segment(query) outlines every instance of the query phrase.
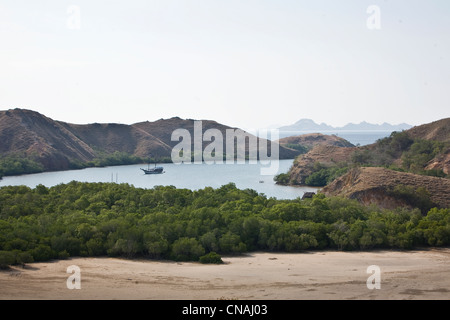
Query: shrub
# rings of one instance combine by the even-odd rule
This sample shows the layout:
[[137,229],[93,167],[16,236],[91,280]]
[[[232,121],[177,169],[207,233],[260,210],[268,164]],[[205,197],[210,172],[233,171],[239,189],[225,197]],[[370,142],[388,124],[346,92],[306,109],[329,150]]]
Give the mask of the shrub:
[[30,252],[18,252],[16,255],[16,263],[19,264],[25,265],[26,263],[30,263],[34,262],[34,260]]
[[280,173],[282,174],[279,174],[274,177],[274,181],[278,182],[276,183],[278,184],[285,185],[289,184],[290,178],[289,179],[289,174],[284,173]]
[[305,179],[305,184],[309,186],[315,186],[319,187],[324,186],[327,184],[328,174],[327,169],[322,169],[319,171],[315,172],[309,176]]
[[423,187],[419,187],[416,189],[410,186],[402,185],[397,185],[392,189],[388,190],[388,193],[395,197],[403,200],[413,207],[419,208],[422,212],[422,214],[426,214],[430,209],[436,206],[431,199],[430,194],[427,189]]
[[333,167],[323,168],[313,173],[305,179],[305,184],[309,186],[321,187],[325,186],[330,183],[337,178],[343,175],[348,171],[348,167],[344,167],[334,166]]
[[35,156],[28,156],[24,154],[12,154],[5,156],[0,156],[0,177],[3,176],[16,175],[34,173],[42,172],[44,169],[43,165],[33,158]]
[[8,269],[10,265],[16,264],[15,263],[15,257],[13,252],[7,251],[0,251],[0,269]]
[[195,238],[190,238],[184,237],[174,241],[172,249],[172,255],[174,260],[191,261],[198,261],[200,256],[204,255],[205,251],[204,249],[198,242]]
[[220,255],[215,252],[211,252],[207,254],[202,256],[199,258],[199,262],[205,264],[222,264],[223,262]]
[[64,250],[58,253],[58,259],[64,260],[69,258],[70,256],[70,254],[65,250]]
[[290,148],[296,150],[300,152],[300,154],[304,154],[308,152],[310,149],[309,147],[299,144],[298,144],[289,143],[284,145],[285,147]]
[[32,250],[31,251],[32,256],[35,261],[47,261],[55,257],[55,255],[53,251],[48,245],[41,244]]

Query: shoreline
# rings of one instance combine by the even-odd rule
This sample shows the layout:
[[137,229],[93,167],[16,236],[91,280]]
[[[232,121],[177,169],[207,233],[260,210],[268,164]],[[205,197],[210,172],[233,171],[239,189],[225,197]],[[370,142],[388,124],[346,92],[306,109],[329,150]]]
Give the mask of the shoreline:
[[[148,162],[139,162],[137,163],[111,164],[102,166],[88,165],[81,167],[76,168],[56,169],[45,169],[41,171],[32,172],[28,173],[15,174],[11,175],[7,174],[0,176],[0,180],[3,178],[14,177],[18,177],[37,174],[48,173],[62,172],[82,170],[86,169],[103,168],[111,168],[123,166],[139,165],[146,166],[150,163]],[[149,162],[152,164],[156,163],[161,165],[168,164],[176,164],[175,162],[162,160],[163,161]],[[290,160],[294,161],[295,158],[280,158],[275,161]],[[202,164],[206,164],[206,160],[202,160]],[[248,163],[249,159],[245,159],[246,163]],[[233,160],[234,163],[237,164],[237,160]],[[193,159],[190,163],[194,163]],[[256,160],[260,162],[260,159]],[[225,163],[226,158],[223,162]]]
[[[0,300],[73,300],[121,299],[128,300],[213,300],[228,299],[251,300],[399,300],[407,299],[450,300],[450,248],[430,248],[432,249],[403,251],[385,250],[366,252],[319,251],[300,253],[280,253],[258,252],[239,256],[223,256],[224,264],[217,265],[201,264],[197,262],[182,262],[138,259],[132,260],[105,257],[95,258],[75,258],[27,264],[26,268],[16,267],[0,272]],[[67,268],[72,265],[79,266],[81,290],[71,290],[67,288],[67,280],[72,274],[67,272]],[[372,290],[367,288],[367,280],[371,275],[366,268],[373,265],[379,266],[381,288]]]

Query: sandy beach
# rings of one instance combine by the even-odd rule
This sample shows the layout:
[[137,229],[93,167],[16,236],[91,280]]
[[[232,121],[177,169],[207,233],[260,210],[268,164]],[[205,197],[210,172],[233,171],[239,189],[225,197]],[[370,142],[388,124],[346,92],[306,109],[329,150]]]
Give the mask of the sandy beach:
[[[130,299],[139,300],[146,299],[171,300],[204,299],[208,300],[225,299],[271,300],[332,299],[434,299],[450,299],[450,249],[432,249],[424,251],[331,252],[318,252],[291,254],[273,253],[256,253],[238,257],[224,257],[224,265],[204,265],[197,263],[185,263],[107,258],[79,258],[43,263],[31,263],[24,268],[16,267],[0,272],[0,300],[37,299],[79,299],[86,300],[107,299]],[[81,289],[67,289],[67,279],[73,274],[67,273],[67,268],[72,265],[79,266]],[[371,264],[380,267],[380,289],[368,289],[366,281],[372,275],[366,271]]]

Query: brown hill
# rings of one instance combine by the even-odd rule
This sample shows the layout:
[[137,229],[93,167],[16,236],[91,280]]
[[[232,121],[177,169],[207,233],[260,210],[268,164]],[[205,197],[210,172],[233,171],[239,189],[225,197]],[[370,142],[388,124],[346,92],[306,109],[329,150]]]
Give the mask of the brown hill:
[[415,138],[444,142],[450,141],[450,118],[446,118],[431,123],[418,126],[412,128],[407,131],[409,136],[414,139]]
[[428,162],[426,167],[424,168],[427,170],[437,170],[441,169],[445,174],[450,175],[450,148],[449,148],[442,154],[437,156],[433,159]]
[[[414,127],[407,131],[409,136],[412,138],[437,141],[442,142],[450,142],[450,118],[444,119],[420,126]],[[427,170],[442,170],[445,174],[450,175],[450,146],[443,153],[438,155],[433,159],[428,162],[425,168]]]
[[[410,145],[414,140],[424,140],[442,142],[445,146],[443,151],[432,156],[433,158],[423,165],[423,170],[432,170],[441,171],[445,174],[450,174],[450,118],[446,118],[435,122],[414,127],[401,133],[390,141],[380,141],[373,144],[361,147],[348,148],[332,147],[315,147],[307,153],[298,157],[288,173],[288,180],[293,184],[304,184],[307,177],[313,173],[314,164],[319,163],[326,166],[333,166],[341,162],[346,162],[353,166],[352,161],[360,160],[360,163],[364,163],[374,166],[386,166],[393,165],[401,168],[403,164],[403,151],[402,147]],[[283,140],[294,142],[296,137],[292,137],[292,140]],[[418,159],[419,155],[414,159]]]
[[319,163],[325,166],[332,166],[344,162],[350,161],[351,158],[354,151],[358,149],[357,147],[342,147],[326,145],[318,145],[307,153],[296,158],[289,172],[289,179],[293,184],[304,185],[306,178],[314,172],[314,164]]
[[[446,118],[430,123],[417,126],[403,132],[413,141],[418,140],[423,140],[439,142],[444,144],[444,149],[433,158],[426,163],[423,168],[425,170],[441,170],[446,174],[450,174],[450,118]],[[383,154],[383,146],[379,143],[375,143],[371,145],[363,147],[359,150],[373,150],[379,154]],[[391,162],[399,167],[402,167],[403,162],[401,153],[399,153],[398,157]]]
[[76,159],[82,161],[87,161],[95,158],[95,152],[91,147],[75,135],[63,125],[34,111],[15,109],[16,110],[0,111],[0,154],[5,155],[13,153],[17,153],[29,155],[36,155],[45,168],[54,170],[67,169],[69,166],[70,159]]
[[333,135],[326,135],[319,133],[312,133],[296,136],[292,136],[284,138],[278,140],[278,143],[283,146],[290,146],[294,145],[302,146],[306,147],[310,149],[318,145],[324,145],[340,147],[354,147],[354,145],[348,141],[340,137]]
[[[184,120],[179,118],[163,119],[153,122],[144,122],[131,125],[117,124],[93,124],[81,125],[55,121],[37,112],[21,109],[0,111],[0,155],[4,156],[12,154],[19,154],[36,158],[43,165],[45,170],[60,170],[69,169],[72,162],[85,163],[94,159],[100,155],[111,154],[117,151],[141,157],[170,158],[172,149],[178,142],[171,140],[171,134],[176,129],[183,128],[188,130],[193,137],[194,131],[194,120]],[[211,121],[204,120],[203,125],[203,132],[211,127],[223,131],[225,139],[225,131],[233,128]],[[300,152],[288,148],[280,147],[280,159],[294,159]],[[267,143],[267,140],[259,139],[259,143]],[[204,142],[204,147],[211,142]]]
[[[390,170],[379,167],[365,167],[353,169],[343,176],[335,180],[330,184],[322,189],[323,193],[328,196],[342,196],[357,200],[367,205],[374,203],[384,208],[393,209],[400,206],[418,207],[418,200],[427,200],[426,197],[429,197],[430,205],[445,208],[450,207],[450,179],[432,177]],[[419,188],[426,189],[425,199],[420,198],[424,196],[424,191]]]
[[[194,150],[194,120],[185,120],[175,117],[170,119],[164,120],[163,119],[153,122],[144,122],[133,124],[132,126],[145,132],[150,133],[156,136],[164,143],[172,148],[180,142],[171,140],[172,133],[174,129],[186,129],[191,135],[191,149]],[[202,120],[202,135],[209,129],[216,129],[222,134],[223,140],[223,152],[233,152],[227,150],[227,130],[232,131],[236,131],[236,136],[241,137],[250,136],[258,142],[251,148],[248,142],[244,145],[235,146],[236,151],[244,149],[248,154],[251,151],[258,151],[261,145],[266,144],[270,155],[271,145],[269,140],[265,139],[257,138],[253,135],[241,130],[238,128],[234,128],[209,120]],[[280,145],[279,148],[279,155],[280,159],[293,159],[299,155],[299,151],[284,147]],[[206,141],[202,143],[203,149],[212,142]]]
[[141,157],[149,157],[150,154],[164,156],[170,156],[171,147],[158,138],[151,134],[133,126],[121,124],[97,124],[78,125],[58,122],[63,126],[72,132],[84,142],[96,150],[108,153],[112,153],[116,151],[123,152]]

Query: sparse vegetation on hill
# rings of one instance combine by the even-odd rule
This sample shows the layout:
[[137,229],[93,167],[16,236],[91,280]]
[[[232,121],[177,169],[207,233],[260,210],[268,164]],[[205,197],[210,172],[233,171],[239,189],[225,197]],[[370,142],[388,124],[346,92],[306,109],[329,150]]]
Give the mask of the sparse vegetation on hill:
[[442,169],[428,170],[426,168],[428,162],[445,152],[450,146],[449,142],[434,141],[417,138],[412,139],[407,131],[402,132],[395,132],[389,137],[379,140],[377,143],[366,148],[359,148],[352,154],[351,161],[351,165],[368,166],[381,166],[397,170],[419,174],[445,177],[446,175]]
[[[449,152],[450,148],[450,141],[435,141],[418,138],[413,139],[407,131],[401,132],[393,132],[390,137],[379,140],[373,145],[349,149],[333,148],[316,148],[305,155],[301,156],[296,160],[287,177],[283,175],[283,181],[275,180],[281,184],[288,181],[288,184],[301,184],[313,186],[324,186],[346,173],[349,168],[362,167],[384,167],[394,170],[438,177],[448,177],[449,167],[444,163],[440,168],[438,164],[429,169],[429,164],[435,159],[439,159]],[[336,157],[340,161],[335,161]]]
[[323,145],[319,145],[307,153],[296,158],[291,168],[287,174],[275,177],[275,181],[280,184],[299,185],[307,185],[306,179],[310,179],[308,182],[315,186],[323,186],[334,177],[335,179],[340,174],[346,173],[352,154],[358,149],[355,147],[342,147]]
[[310,133],[297,136],[292,136],[280,139],[278,142],[281,146],[297,150],[302,154],[306,153],[315,147],[320,145],[325,146],[350,147],[354,147],[354,145],[348,141],[342,138],[335,135],[326,135],[319,133]]
[[[177,117],[150,122],[143,122],[130,125],[120,124],[97,124],[77,125],[53,120],[33,111],[21,109],[0,111],[0,152],[3,170],[0,175],[12,175],[43,171],[51,171],[73,169],[98,166],[122,165],[149,162],[171,162],[171,154],[173,147],[177,145],[180,141],[172,141],[171,136],[174,130],[183,129],[190,133],[192,149],[194,142],[194,120],[184,120]],[[211,120],[202,120],[203,133],[209,129],[217,129],[226,138],[226,130],[236,130]],[[292,159],[301,152],[280,146],[279,151],[279,159]],[[239,145],[237,149],[244,149],[245,158],[252,154],[257,146],[247,145]],[[17,165],[17,160],[11,164],[8,157],[14,157],[18,154],[22,159],[23,164]],[[261,145],[268,141],[252,136]],[[224,138],[223,145],[223,152],[227,152],[226,143]],[[202,150],[211,143],[205,141]],[[239,133],[243,137],[247,133]]]
[[[376,203],[388,208],[403,206],[417,208],[424,212],[435,206],[446,208],[450,207],[450,182],[449,178],[450,170],[450,119],[444,119],[439,121],[413,128],[409,130],[400,132],[394,132],[388,137],[380,140],[369,146],[349,148],[332,146],[318,146],[297,158],[288,173],[275,176],[277,183],[287,185],[305,185],[325,187],[322,191],[329,195],[337,195],[353,198],[365,204]],[[444,179],[429,180],[426,176]]]
[[287,143],[283,145],[285,146],[285,147],[296,150],[300,152],[300,154],[304,154],[308,152],[311,148],[304,145],[291,143]]
[[377,167],[362,167],[350,169],[348,173],[334,181],[321,190],[323,193],[329,196],[343,196],[356,199],[366,205],[373,203],[386,208],[394,208],[399,206],[403,207],[418,208],[424,213],[433,207],[450,208],[450,179],[427,176],[390,170],[385,168]]

